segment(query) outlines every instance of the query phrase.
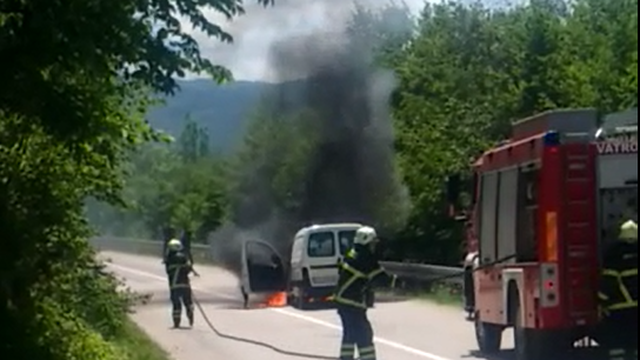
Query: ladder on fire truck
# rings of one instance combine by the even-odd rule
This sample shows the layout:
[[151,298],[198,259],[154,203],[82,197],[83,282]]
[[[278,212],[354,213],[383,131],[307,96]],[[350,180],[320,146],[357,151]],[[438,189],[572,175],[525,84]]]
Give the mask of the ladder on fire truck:
[[[595,168],[596,157],[591,154],[591,136],[580,143],[568,148],[565,157],[565,181],[562,185],[565,196],[565,232],[586,234],[594,230],[593,217],[586,209],[595,209],[597,205],[593,196],[589,196],[588,192],[594,192],[596,187],[593,175],[587,170]],[[568,317],[577,321],[588,318],[593,309],[597,289],[593,288],[595,283],[592,279],[593,275],[592,263],[588,259],[597,257],[596,243],[585,241],[580,241],[580,237],[567,237],[574,241],[567,241],[565,248],[566,284],[567,293],[571,298],[566,302]]]

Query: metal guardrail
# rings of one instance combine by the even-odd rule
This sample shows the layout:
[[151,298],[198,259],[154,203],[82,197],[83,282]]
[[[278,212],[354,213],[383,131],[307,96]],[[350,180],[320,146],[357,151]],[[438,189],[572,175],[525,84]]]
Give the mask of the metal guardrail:
[[[381,262],[386,270],[404,280],[420,282],[430,282],[437,281],[457,286],[461,285],[463,280],[461,274],[463,270],[461,267],[450,267],[434,265],[397,262]],[[91,243],[99,250],[111,251],[156,256],[162,256],[162,244],[158,241],[103,236],[91,239]],[[213,259],[210,249],[207,245],[199,244],[192,244],[191,251],[195,261],[201,261],[213,263]]]
[[396,262],[381,262],[387,271],[398,276],[400,279],[410,279],[425,282],[430,282],[434,281],[447,283],[449,284],[462,285],[463,281],[462,275],[463,271],[463,267],[449,267],[436,265],[420,264]]
[[[91,244],[99,251],[110,251],[162,257],[162,243],[158,241],[127,238],[112,237],[108,236],[103,236],[90,239]],[[195,261],[203,261],[209,263],[213,263],[213,259],[209,247],[202,244],[192,244],[191,251]]]

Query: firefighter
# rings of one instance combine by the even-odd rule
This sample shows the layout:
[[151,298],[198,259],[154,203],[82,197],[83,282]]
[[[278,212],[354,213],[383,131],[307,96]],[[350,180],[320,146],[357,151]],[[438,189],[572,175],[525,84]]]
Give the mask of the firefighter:
[[614,242],[605,252],[603,259],[603,266],[599,296],[605,344],[608,349],[609,360],[624,360],[637,359],[638,315],[637,307],[638,295],[637,291],[638,283],[637,275],[638,261],[638,246],[637,242],[638,228],[637,223],[631,220],[624,223],[620,228],[619,241]]
[[184,251],[181,241],[177,239],[172,239],[167,242],[167,252],[165,264],[169,282],[170,290],[170,297],[172,305],[172,314],[173,324],[176,329],[180,326],[182,315],[182,304],[186,308],[186,312],[190,327],[194,325],[194,308],[191,285],[190,284],[189,274],[193,272],[196,276],[198,275],[194,270],[188,256]]
[[395,276],[390,276],[385,273],[374,254],[375,247],[378,241],[377,233],[372,227],[364,226],[357,230],[354,239],[354,246],[345,255],[344,260],[340,262],[339,279],[333,299],[336,304],[338,313],[342,323],[343,330],[340,356],[340,360],[353,360],[357,349],[360,360],[376,360],[376,353],[373,341],[373,331],[367,316],[367,294],[371,286],[390,281],[393,287],[395,283]]

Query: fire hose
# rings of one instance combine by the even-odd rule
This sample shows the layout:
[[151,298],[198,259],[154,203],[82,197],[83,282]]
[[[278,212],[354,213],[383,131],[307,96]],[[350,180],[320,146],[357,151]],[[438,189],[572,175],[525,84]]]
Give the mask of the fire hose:
[[331,360],[338,360],[338,358],[331,356],[303,353],[286,350],[265,342],[232,335],[224,333],[217,329],[213,324],[199,301],[195,295],[193,297],[193,301],[209,329],[221,338],[238,342],[249,344],[268,349],[280,354],[288,356],[310,359]]
[[[209,329],[219,337],[224,339],[252,345],[268,349],[277,353],[288,356],[308,359],[331,360],[339,360],[338,357],[297,352],[283,349],[269,343],[233,335],[227,334],[222,332],[212,323],[203,307],[195,295],[193,295],[193,300],[195,305],[206,324]],[[473,269],[472,268],[472,273],[497,264],[502,263],[516,257],[515,254],[495,260],[495,261],[483,264]],[[436,282],[453,278],[465,275],[465,270],[458,273],[445,275],[430,279],[431,282]]]

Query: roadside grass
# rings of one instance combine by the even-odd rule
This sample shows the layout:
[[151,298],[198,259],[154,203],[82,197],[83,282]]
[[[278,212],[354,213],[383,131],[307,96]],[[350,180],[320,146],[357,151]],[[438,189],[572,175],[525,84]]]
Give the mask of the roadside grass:
[[146,334],[140,327],[135,324],[132,320],[128,319],[121,335],[114,340],[115,347],[116,345],[124,355],[124,359],[133,360],[171,360],[169,354],[165,351]]
[[462,306],[462,297],[460,289],[447,284],[434,284],[429,288],[415,285],[413,286],[395,290],[387,289],[381,290],[379,293],[381,294],[380,299],[394,300],[403,299],[410,299],[426,301],[446,306]]
[[419,299],[432,302],[443,305],[452,306],[462,306],[462,296],[460,290],[446,285],[442,284],[440,285],[436,285],[429,291],[418,292],[415,296]]

